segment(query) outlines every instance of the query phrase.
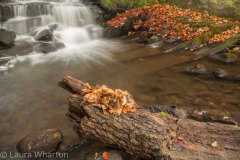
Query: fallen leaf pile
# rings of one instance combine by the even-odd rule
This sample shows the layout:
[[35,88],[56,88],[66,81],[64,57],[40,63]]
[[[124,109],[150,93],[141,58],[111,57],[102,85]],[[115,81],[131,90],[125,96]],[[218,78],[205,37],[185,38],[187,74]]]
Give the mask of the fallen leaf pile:
[[133,98],[127,91],[123,91],[119,89],[113,90],[103,85],[104,86],[100,86],[98,85],[93,87],[86,83],[83,88],[81,94],[83,96],[83,100],[86,102],[90,103],[91,105],[96,106],[102,109],[104,113],[109,113],[117,115],[120,115],[121,113],[134,112],[136,109],[136,104]]
[[[155,4],[157,5],[148,6],[141,8],[132,9],[125,12],[117,15],[116,17],[111,20],[106,22],[107,24],[115,27],[119,27],[124,25],[125,21],[130,18],[135,19],[134,26],[135,31],[144,34],[151,34],[155,37],[163,36],[163,39],[170,39],[174,38],[183,41],[188,41],[205,33],[209,31],[209,27],[213,25],[222,25],[227,24],[230,22],[223,18],[218,17],[209,15],[208,12],[203,12],[203,13],[191,11],[190,9],[182,9],[178,8],[165,4]],[[221,42],[235,34],[240,32],[239,28],[235,28],[224,32],[220,34],[214,36],[210,41],[212,43],[217,42]],[[190,24],[202,24],[197,27],[195,25],[194,27]],[[133,34],[136,32],[132,31],[128,34]],[[140,21],[138,17],[146,17],[144,18],[140,18]],[[206,24],[203,22],[208,22]]]
[[214,37],[209,40],[209,43],[222,42],[234,35],[240,32],[240,30],[239,26],[237,26],[233,29],[229,30],[223,32],[219,34],[214,35]]

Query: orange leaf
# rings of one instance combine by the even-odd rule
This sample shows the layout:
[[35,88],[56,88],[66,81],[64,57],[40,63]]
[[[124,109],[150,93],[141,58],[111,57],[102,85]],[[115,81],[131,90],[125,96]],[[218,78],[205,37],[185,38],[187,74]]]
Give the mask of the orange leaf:
[[102,156],[103,160],[108,160],[109,158],[109,153],[107,152],[103,152]]

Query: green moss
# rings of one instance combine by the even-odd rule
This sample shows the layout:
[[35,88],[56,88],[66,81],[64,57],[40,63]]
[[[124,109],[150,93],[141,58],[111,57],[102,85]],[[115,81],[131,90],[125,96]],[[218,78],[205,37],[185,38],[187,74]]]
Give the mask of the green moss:
[[224,56],[229,59],[238,59],[238,56],[235,54],[230,52],[228,53],[224,53]]
[[224,42],[223,47],[226,47],[224,48],[231,46],[232,46],[238,43],[240,38],[240,33],[237,34],[231,37]]
[[158,3],[165,2],[165,0],[102,0],[102,4],[109,9],[114,10],[122,10],[127,9],[140,7],[156,4]]
[[227,30],[231,29],[235,27],[232,23],[230,23],[223,25],[211,25],[211,22],[210,25],[204,25],[201,27],[207,26],[209,27],[209,31],[195,38],[190,42],[192,42],[192,46],[200,46],[202,44],[208,43],[209,41],[214,35],[219,34]]
[[168,113],[164,112],[159,112],[160,117],[165,117],[169,115]]
[[189,22],[190,27],[195,28],[201,28],[202,27],[209,26],[215,22],[212,21],[206,20],[202,20],[198,22]]

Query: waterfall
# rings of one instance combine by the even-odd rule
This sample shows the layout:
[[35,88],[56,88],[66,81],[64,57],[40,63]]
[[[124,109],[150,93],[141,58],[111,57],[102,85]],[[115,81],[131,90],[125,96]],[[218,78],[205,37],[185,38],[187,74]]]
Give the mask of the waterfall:
[[94,20],[91,12],[90,9],[75,0],[67,0],[62,3],[56,2],[24,1],[20,1],[16,4],[13,4],[13,10],[14,18],[11,19],[4,23],[4,28],[14,31],[19,34],[27,34],[30,30],[31,28],[36,27],[43,26],[53,22],[57,22],[64,26],[73,27],[77,27],[89,25],[94,23]]
[[[25,36],[18,36],[19,40],[23,40],[20,37],[22,37],[34,42],[35,44],[35,41],[29,34],[30,29],[34,27],[39,27],[39,31],[46,29],[49,29],[49,24],[56,25],[53,23],[58,23],[60,27],[53,31],[53,41],[48,43],[59,43],[64,44],[65,47],[55,51],[45,54],[38,50],[33,51],[32,53],[28,55],[18,56],[4,66],[9,66],[14,65],[18,62],[30,61],[33,65],[41,63],[62,61],[67,62],[72,61],[83,62],[87,62],[84,60],[90,60],[96,62],[98,58],[110,59],[110,51],[118,50],[119,44],[105,40],[100,38],[102,28],[96,25],[91,10],[86,6],[81,3],[74,0],[66,0],[63,2],[56,2],[51,0],[50,2],[30,1],[20,1],[19,4],[15,4],[14,9],[14,15],[15,17],[7,21],[3,26],[9,30],[12,30],[19,34]],[[36,42],[45,44],[47,42]]]
[[13,8],[13,13],[15,17],[26,17],[27,15],[27,7],[29,6],[25,5],[14,5]]
[[53,8],[53,17],[57,20],[55,21],[59,22],[64,25],[69,26],[82,26],[90,24],[91,24],[95,21],[92,18],[91,12],[90,11],[86,6],[82,5],[75,6],[63,5],[54,5]]

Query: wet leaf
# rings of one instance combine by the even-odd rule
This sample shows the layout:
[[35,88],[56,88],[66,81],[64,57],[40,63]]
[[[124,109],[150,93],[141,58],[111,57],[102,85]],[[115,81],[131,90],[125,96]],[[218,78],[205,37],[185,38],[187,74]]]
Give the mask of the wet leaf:
[[109,158],[109,153],[107,152],[103,152],[102,156],[103,160],[108,160]]
[[[146,35],[150,34],[154,37],[158,37],[162,30],[165,33],[160,34],[164,40],[169,39],[175,38],[182,41],[188,41],[200,36],[207,32],[212,33],[210,29],[215,25],[219,25],[223,26],[228,24],[229,25],[235,26],[235,28],[223,31],[220,33],[215,33],[207,40],[203,42],[199,46],[192,50],[193,51],[202,47],[210,43],[222,42],[223,41],[240,32],[239,25],[240,27],[240,22],[238,21],[231,22],[226,19],[214,16],[210,16],[207,12],[195,12],[188,9],[182,9],[166,4],[155,4],[157,5],[148,6],[129,10],[123,13],[118,14],[115,18],[106,22],[107,24],[115,27],[119,27],[125,24],[128,19],[135,19],[134,26],[133,24],[134,31],[129,32],[129,36],[130,35],[137,32],[142,35]],[[138,18],[142,15],[148,18]]]
[[177,135],[176,131],[174,131],[170,130],[170,133],[171,137],[172,137],[176,138],[177,136]]
[[216,147],[218,146],[218,142],[216,141],[215,141],[211,143],[211,146],[215,148]]
[[119,89],[113,90],[104,85],[102,86],[96,85],[98,86],[90,86],[89,84],[85,84],[83,88],[81,94],[83,96],[83,100],[88,103],[94,106],[98,107],[102,109],[104,114],[108,114],[109,113],[117,115],[123,114],[121,113],[134,112],[136,109],[136,104],[133,98],[127,91],[123,91]]

